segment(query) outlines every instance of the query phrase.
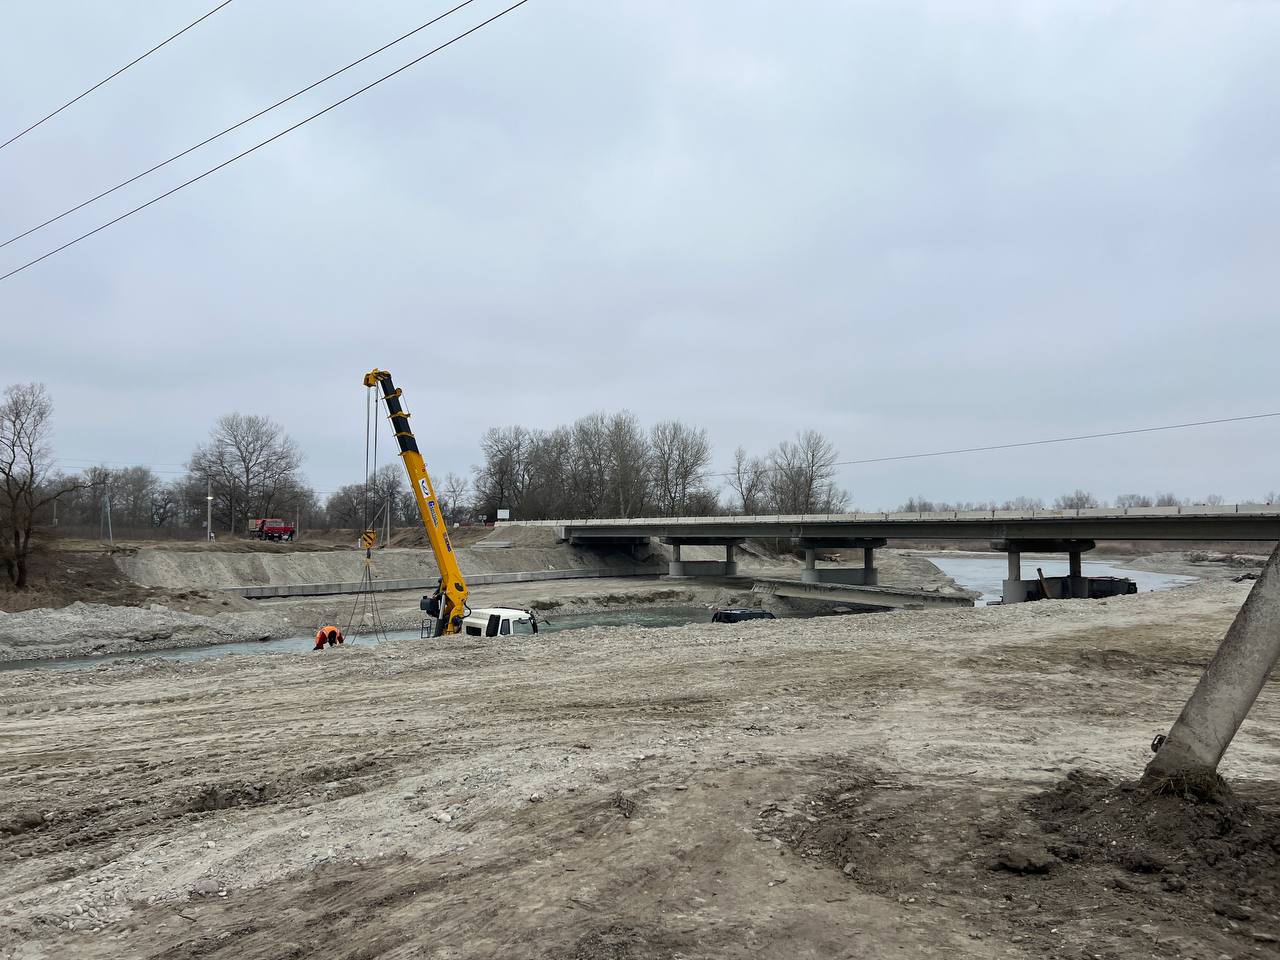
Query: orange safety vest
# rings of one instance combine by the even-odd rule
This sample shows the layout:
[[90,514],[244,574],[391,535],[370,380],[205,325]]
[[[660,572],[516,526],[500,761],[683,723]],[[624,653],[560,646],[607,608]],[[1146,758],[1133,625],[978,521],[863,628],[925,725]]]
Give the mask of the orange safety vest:
[[[326,642],[343,644],[344,638],[340,629],[333,625],[327,625],[320,628],[317,632],[315,638],[316,644],[313,649],[320,649],[324,647]],[[332,633],[332,640],[329,638]]]

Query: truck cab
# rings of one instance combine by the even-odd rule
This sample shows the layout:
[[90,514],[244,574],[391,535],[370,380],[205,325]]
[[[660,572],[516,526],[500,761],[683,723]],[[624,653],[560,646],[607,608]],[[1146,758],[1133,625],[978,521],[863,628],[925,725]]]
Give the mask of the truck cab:
[[463,620],[462,631],[466,636],[485,637],[520,635],[529,635],[538,633],[538,621],[532,612],[513,608],[494,607],[471,610]]
[[248,530],[248,536],[252,539],[278,541],[293,541],[296,531],[294,525],[281,518],[256,518],[249,521]]

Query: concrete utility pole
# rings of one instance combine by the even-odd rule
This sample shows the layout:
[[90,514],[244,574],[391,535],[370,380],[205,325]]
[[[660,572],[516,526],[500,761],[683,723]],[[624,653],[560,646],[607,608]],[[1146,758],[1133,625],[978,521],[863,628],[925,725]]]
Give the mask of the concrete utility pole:
[[1218,764],[1280,658],[1280,546],[1276,547],[1261,573],[1158,753],[1146,768],[1146,776],[1161,778],[1213,775]]
[[205,539],[207,541],[212,539],[211,512],[213,499],[211,491],[211,478],[207,478],[207,492],[206,497],[207,505],[206,528],[206,534]]

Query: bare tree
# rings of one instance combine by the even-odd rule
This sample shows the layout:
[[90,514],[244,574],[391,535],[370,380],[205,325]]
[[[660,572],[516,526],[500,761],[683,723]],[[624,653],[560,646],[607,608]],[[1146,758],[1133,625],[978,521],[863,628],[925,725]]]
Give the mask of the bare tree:
[[1158,507],[1169,507],[1181,505],[1181,500],[1174,494],[1170,492],[1161,493],[1156,496],[1154,505]]
[[325,506],[326,522],[330,528],[360,528],[364,520],[364,500],[365,490],[363,484],[356,483],[342,486],[328,497]]
[[441,510],[448,522],[456,523],[467,518],[470,512],[468,501],[470,490],[470,484],[467,478],[453,472],[448,472],[445,477],[441,487],[437,492],[442,501]]
[[651,453],[648,439],[637,418],[629,411],[623,410],[608,419],[607,442],[610,469],[609,486],[612,515],[619,517],[643,516],[649,504],[651,489]]
[[527,480],[527,458],[530,435],[525,428],[518,426],[503,428],[489,428],[481,438],[482,464],[473,468],[476,508],[487,517],[494,518],[499,508],[517,508]]
[[573,433],[568,427],[558,427],[550,431],[538,431],[531,434],[526,461],[526,480],[519,503],[515,504],[521,517],[527,519],[539,519],[577,515],[570,482],[573,459]]
[[1115,504],[1117,508],[1134,508],[1149,507],[1153,504],[1150,497],[1142,494],[1130,493],[1118,495],[1115,500]]
[[916,513],[933,512],[939,509],[939,505],[921,495],[917,495],[909,498],[907,501],[899,506],[898,512],[911,513]]
[[375,520],[384,509],[391,510],[391,523],[397,523],[400,518],[398,510],[406,490],[406,481],[404,471],[398,463],[388,463],[378,468],[369,478],[367,488],[367,503],[365,511],[365,522],[370,525],[375,525]]
[[782,441],[771,455],[769,479],[776,512],[786,514],[829,513],[842,511],[847,506],[848,494],[834,485],[835,465],[839,454],[830,441],[817,431],[807,430],[797,434],[795,441]]
[[684,516],[690,514],[694,498],[705,486],[706,472],[711,460],[711,444],[704,429],[696,429],[674,419],[656,424],[650,432],[653,491],[657,512],[664,516]]
[[11,385],[6,389],[4,402],[0,406],[0,528],[4,536],[0,551],[9,580],[16,589],[24,589],[28,583],[28,560],[37,511],[80,486],[79,482],[52,477],[52,456],[49,445],[52,411],[52,402],[44,386],[36,383]]
[[295,442],[283,432],[281,426],[267,417],[232,413],[219,418],[211,432],[209,444],[196,448],[188,464],[189,474],[212,484],[215,508],[231,530],[243,529],[247,518],[269,516],[286,497],[302,487],[299,473],[303,457]]
[[578,419],[572,427],[572,443],[568,482],[573,515],[585,518],[604,516],[609,473],[608,420],[605,414],[598,412]]
[[1096,497],[1087,491],[1078,488],[1074,491],[1060,496],[1055,499],[1054,508],[1062,510],[1094,508],[1100,505]]
[[1005,501],[1001,505],[999,509],[1023,512],[1030,512],[1036,510],[1044,509],[1044,502],[1039,498],[1021,496]]
[[744,447],[739,446],[734,452],[734,463],[726,482],[736,498],[731,507],[742,515],[750,516],[764,512],[768,487],[768,466],[764,459],[759,457],[750,457]]

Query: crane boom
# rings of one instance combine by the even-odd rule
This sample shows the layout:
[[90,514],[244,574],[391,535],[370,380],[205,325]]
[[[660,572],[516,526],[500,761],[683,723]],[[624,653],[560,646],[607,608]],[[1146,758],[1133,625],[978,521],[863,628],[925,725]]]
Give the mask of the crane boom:
[[389,372],[374,368],[363,380],[366,387],[381,387],[401,456],[440,574],[440,581],[435,595],[424,603],[424,608],[436,618],[435,635],[459,633],[467,608],[468,590],[449,537],[425,462],[409,425],[409,413],[403,409],[400,399],[402,391],[394,386]]

